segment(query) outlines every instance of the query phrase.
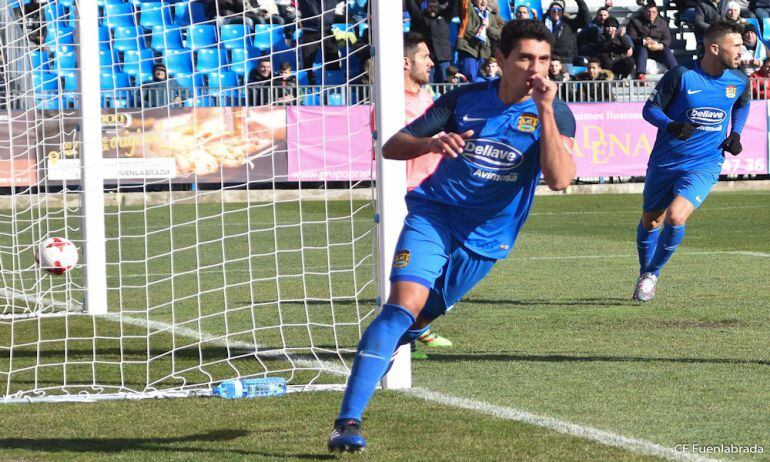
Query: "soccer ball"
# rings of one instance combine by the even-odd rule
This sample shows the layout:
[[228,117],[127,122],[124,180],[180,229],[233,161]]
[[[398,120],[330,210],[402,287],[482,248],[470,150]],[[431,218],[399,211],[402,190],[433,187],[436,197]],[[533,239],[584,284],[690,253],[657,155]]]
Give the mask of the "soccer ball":
[[59,237],[51,237],[41,243],[35,255],[35,260],[42,269],[52,274],[62,274],[70,270],[77,264],[79,256],[77,247],[72,242],[67,239]]

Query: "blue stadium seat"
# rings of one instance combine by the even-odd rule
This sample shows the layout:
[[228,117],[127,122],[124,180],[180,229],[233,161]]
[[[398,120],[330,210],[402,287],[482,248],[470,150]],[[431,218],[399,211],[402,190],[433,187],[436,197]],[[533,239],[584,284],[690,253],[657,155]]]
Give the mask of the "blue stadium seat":
[[151,43],[151,47],[155,50],[161,52],[164,50],[176,50],[184,48],[182,40],[182,29],[174,27],[157,26],[152,28]]
[[209,91],[211,95],[217,97],[220,106],[228,106],[239,105],[240,99],[240,92],[238,88],[238,79],[236,74],[231,71],[215,71],[207,74]]
[[102,72],[100,75],[101,90],[105,90],[122,89],[131,87],[130,78],[128,74],[123,72]]
[[759,23],[758,19],[754,18],[744,18],[747,23],[752,24],[754,25],[757,32],[758,37],[762,37],[762,30]]
[[203,88],[205,85],[204,78],[203,74],[199,73],[194,74],[188,73],[186,74],[180,73],[174,76],[174,78],[182,87],[190,89],[197,88]]
[[109,4],[120,4],[127,3],[123,0],[96,0],[98,6],[103,8],[104,7]]
[[70,25],[70,16],[68,8],[64,5],[58,2],[54,3],[46,3],[43,8],[44,10],[44,16],[48,24],[51,24],[55,22],[62,26],[66,26]]
[[197,24],[189,26],[187,36],[188,48],[195,50],[212,46],[218,42],[217,31],[217,26],[212,24]]
[[59,52],[55,53],[54,60],[54,66],[56,73],[61,74],[65,72],[72,71],[76,69],[77,58],[77,54],[73,51],[66,51],[64,52]]
[[111,29],[123,26],[131,26],[135,25],[133,5],[126,3],[107,3],[105,6],[105,14],[104,23]]
[[295,75],[296,75],[297,82],[299,86],[308,86],[309,82],[308,71],[304,70],[300,70],[302,71],[298,71]]
[[507,22],[511,20],[515,13],[511,9],[511,3],[507,0],[500,0],[499,5],[499,13],[502,19]]
[[158,26],[169,26],[173,24],[171,6],[158,2],[144,2],[144,1],[140,3],[141,16],[140,17],[140,25],[146,28],[152,28]]
[[180,50],[166,49],[163,54],[163,61],[167,68],[167,70],[170,75],[181,74],[192,74],[193,70],[192,57],[192,52],[186,49]]
[[223,69],[228,65],[228,58],[227,51],[222,48],[205,48],[197,51],[196,69],[197,71],[206,73],[218,70]]
[[323,82],[324,85],[342,85],[346,83],[347,79],[345,70],[338,71],[324,71]]
[[100,25],[99,28],[99,48],[103,50],[109,50],[111,47],[111,37],[110,32],[108,27]]
[[301,99],[301,104],[305,106],[317,106],[321,105],[321,95],[317,92],[305,91],[307,92],[302,92]]
[[103,72],[119,71],[119,65],[120,61],[119,59],[118,52],[114,50],[104,49],[100,49],[99,53],[100,57],[100,67]]
[[137,50],[146,48],[142,32],[141,26],[130,25],[132,26],[120,26],[115,28],[113,32],[113,40],[112,47],[116,50],[124,52],[128,50]]
[[78,85],[77,72],[73,71],[67,71],[69,72],[60,73],[60,77],[62,78],[63,82],[62,87],[65,92],[74,92],[78,91]]
[[336,92],[331,92],[327,94],[327,105],[332,106],[341,106],[345,105],[345,100],[344,95],[342,91]]
[[154,63],[154,54],[152,50],[148,49],[144,49],[142,50],[130,50],[125,52],[124,56],[123,71],[135,79],[136,82],[146,82],[152,80],[153,75],[152,71]]
[[213,97],[205,95],[201,95],[194,98],[189,98],[184,101],[183,106],[186,107],[217,107],[216,101]]
[[286,45],[284,32],[285,30],[284,26],[264,24],[255,24],[254,41],[254,47],[261,51],[271,51],[284,50],[288,47]]
[[770,45],[770,18],[763,19],[762,37],[765,43],[769,45]]
[[248,76],[248,73],[257,65],[259,53],[254,48],[244,48],[242,49],[235,49],[231,50],[230,70],[239,75],[243,75]]
[[251,47],[252,43],[250,37],[250,30],[249,26],[242,24],[226,24],[221,26],[220,33],[221,40],[226,49],[234,49]]
[[41,70],[46,71],[50,70],[51,58],[47,51],[41,50],[34,50],[30,53],[31,69],[34,70]]
[[175,4],[175,24],[179,26],[187,26],[198,23],[207,21],[203,2],[193,1],[183,1]]
[[74,7],[75,1],[76,0],[58,0],[58,3],[70,9],[69,11],[71,12],[73,11],[72,8]]
[[48,71],[37,71],[32,73],[33,89],[35,93],[40,93],[48,91],[58,91],[59,87],[59,81],[58,77],[55,73]]
[[74,27],[56,27],[52,25],[47,25],[46,30],[45,45],[49,48],[56,48],[64,46],[70,46],[74,45]]

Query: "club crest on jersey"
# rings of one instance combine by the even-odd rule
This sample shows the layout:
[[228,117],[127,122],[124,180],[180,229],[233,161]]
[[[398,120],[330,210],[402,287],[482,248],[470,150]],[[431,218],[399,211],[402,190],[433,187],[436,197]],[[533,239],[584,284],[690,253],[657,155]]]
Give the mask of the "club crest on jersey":
[[726,98],[731,98],[729,99],[735,98],[737,94],[737,90],[736,86],[732,85],[728,85],[725,90],[725,94]]
[[701,108],[692,108],[687,111],[686,116],[691,122],[703,125],[718,125],[723,123],[726,119],[727,115],[725,111],[718,108],[705,107]]
[[495,140],[480,138],[467,140],[461,154],[466,160],[474,166],[483,169],[494,171],[507,171],[517,167],[523,162],[523,156],[521,152],[510,146]]
[[522,113],[518,120],[517,127],[518,131],[530,133],[535,131],[537,129],[539,122],[537,115],[532,113]]
[[410,259],[411,253],[409,250],[400,250],[395,253],[393,264],[393,267],[399,269],[406,267],[408,264]]

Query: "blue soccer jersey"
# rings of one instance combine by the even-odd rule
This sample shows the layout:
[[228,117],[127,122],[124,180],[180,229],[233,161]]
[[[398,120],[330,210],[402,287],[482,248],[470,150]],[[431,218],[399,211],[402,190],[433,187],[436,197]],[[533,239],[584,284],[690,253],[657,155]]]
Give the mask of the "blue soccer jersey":
[[[461,154],[456,158],[444,158],[435,172],[406,196],[451,206],[453,215],[449,230],[456,239],[469,249],[483,256],[498,259],[506,257],[512,248],[516,238],[528,215],[541,172],[539,158],[540,125],[536,103],[531,99],[512,105],[505,105],[498,97],[499,80],[488,81],[460,87],[444,95],[422,116],[401,131],[417,137],[428,137],[444,131],[458,133],[474,130],[473,138],[467,140]],[[555,120],[561,134],[571,139],[575,133],[575,120],[567,105],[557,99],[554,103]]]
[[[643,117],[658,128],[656,140],[647,166],[652,170],[682,171],[704,170],[719,173],[723,160],[723,151],[720,146],[727,136],[728,124],[732,123],[732,131],[740,134],[748,117],[750,98],[750,84],[745,74],[737,70],[726,70],[718,77],[707,74],[697,61],[675,67],[666,73],[658,84],[644,107]],[[673,121],[688,122],[697,128],[689,140],[681,141],[667,132],[666,126]]]

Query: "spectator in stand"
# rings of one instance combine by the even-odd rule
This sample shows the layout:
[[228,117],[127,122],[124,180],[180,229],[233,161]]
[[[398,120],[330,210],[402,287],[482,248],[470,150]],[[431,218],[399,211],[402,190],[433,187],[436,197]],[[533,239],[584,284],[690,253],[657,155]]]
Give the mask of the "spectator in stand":
[[611,92],[607,82],[614,79],[614,75],[610,70],[602,69],[600,58],[593,57],[589,59],[587,70],[578,74],[575,79],[582,82],[579,90],[580,96],[579,101],[592,102],[590,101],[603,102],[610,101]]
[[339,70],[340,68],[338,48],[331,29],[334,19],[337,0],[297,0],[297,5],[299,16],[298,26],[302,31],[300,42],[302,57],[302,69],[308,70],[308,80],[312,85],[315,81],[315,74],[312,69],[318,49],[323,45],[324,69],[331,70]]
[[555,1],[550,4],[545,14],[544,23],[554,36],[554,44],[552,50],[553,54],[562,57],[568,70],[571,70],[574,58],[577,54],[577,33],[579,29],[587,26],[589,21],[590,14],[587,6],[584,0],[576,0],[578,8],[578,14],[574,17],[569,17],[565,15],[565,5],[559,1]]
[[770,18],[770,0],[755,0],[754,8],[753,11],[758,19],[760,24],[762,24],[765,18]]
[[418,5],[418,0],[405,0],[405,6],[411,17],[411,30],[420,34],[425,37],[431,54],[430,58],[436,66],[431,68],[432,82],[441,83],[445,81],[446,70],[452,59],[454,44],[450,42],[450,22],[457,13],[457,0],[451,0],[442,5],[438,0],[429,0],[423,10]]
[[577,34],[578,52],[579,55],[588,57],[597,55],[597,51],[596,46],[600,38],[604,31],[604,23],[610,16],[608,8],[603,7],[598,10],[594,18]]
[[747,75],[751,75],[760,68],[767,57],[766,49],[764,45],[758,38],[756,29],[754,24],[748,23],[744,28],[742,33],[743,43],[740,58],[740,67]]
[[256,67],[250,70],[247,76],[247,90],[249,105],[254,106],[269,104],[270,100],[270,84],[273,79],[272,64],[270,59],[266,58],[259,61]]
[[738,7],[738,13],[740,17],[745,18],[756,18],[755,14],[751,11],[750,0],[732,0],[728,1],[726,0],[722,0],[721,5],[721,11],[724,16],[730,3],[735,3]]
[[460,0],[460,13],[461,22],[456,45],[461,65],[461,71],[472,82],[478,75],[482,62],[493,55],[493,45],[499,38],[504,22],[501,16],[488,8],[489,4],[488,0]]
[[636,60],[637,74],[640,79],[644,79],[646,74],[647,59],[650,58],[664,65],[668,69],[672,69],[678,64],[671,48],[671,34],[667,20],[660,16],[656,5],[649,3],[644,7],[642,16],[631,19],[626,29],[627,34],[633,41]]
[[602,68],[611,70],[617,78],[624,78],[630,75],[634,71],[633,48],[632,40],[628,35],[620,33],[620,24],[616,18],[610,17],[605,20],[604,27],[604,31],[597,44],[597,55],[600,61]]
[[276,95],[278,101],[286,102],[293,101],[297,95],[297,81],[296,77],[292,72],[291,65],[287,62],[285,62],[280,65],[278,76],[273,80],[275,87],[277,87]]
[[552,57],[549,66],[548,74],[548,78],[553,81],[560,82],[570,81],[570,75],[566,71],[560,58],[558,57]]
[[696,37],[696,41],[698,44],[698,49],[702,50],[703,35],[705,31],[711,23],[715,22],[721,18],[719,6],[719,0],[697,0],[696,9],[695,7],[694,25]]
[[285,20],[279,13],[277,6],[273,3],[262,0],[263,1],[253,0],[244,0],[248,5],[244,5],[245,14],[253,18],[254,22],[257,24],[285,25]]
[[515,13],[515,19],[530,19],[533,17],[532,16],[529,9],[527,5],[520,5],[516,8]]
[[480,74],[475,81],[479,82],[488,81],[498,78],[502,75],[502,70],[501,70],[497,61],[495,57],[491,57],[484,61]]
[[463,83],[468,81],[467,77],[460,73],[458,69],[454,66],[450,65],[447,69],[446,74],[446,83],[456,84]]
[[741,30],[746,24],[746,20],[740,16],[741,9],[740,5],[736,2],[732,0],[726,3],[726,8],[723,15],[723,19],[727,22],[736,24]]
[[759,70],[758,70],[751,75],[752,83],[753,97],[756,99],[770,99],[770,58],[766,58]]
[[183,101],[182,94],[186,91],[175,79],[168,79],[167,70],[164,64],[155,64],[152,69],[153,77],[152,82],[143,83],[140,88],[143,96],[145,107],[159,107],[166,106],[169,100],[178,105]]

